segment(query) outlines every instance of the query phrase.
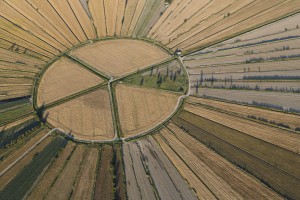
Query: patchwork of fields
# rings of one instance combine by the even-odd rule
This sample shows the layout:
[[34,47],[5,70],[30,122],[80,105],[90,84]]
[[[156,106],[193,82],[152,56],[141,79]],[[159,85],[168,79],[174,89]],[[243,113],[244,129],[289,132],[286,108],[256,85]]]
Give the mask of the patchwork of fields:
[[292,0],[136,0],[0,0],[0,200],[39,199],[105,200],[109,199],[128,200],[147,199],[151,200],[242,199],[300,199],[300,27],[300,0]]

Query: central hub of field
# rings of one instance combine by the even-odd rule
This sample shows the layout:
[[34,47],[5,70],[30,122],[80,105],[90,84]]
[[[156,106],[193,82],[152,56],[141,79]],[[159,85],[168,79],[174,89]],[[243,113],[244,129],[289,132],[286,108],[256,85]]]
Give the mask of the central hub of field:
[[178,61],[162,48],[144,41],[125,39],[117,39],[113,40],[107,40],[90,43],[73,51],[66,55],[61,57],[45,69],[39,81],[36,99],[36,106],[44,121],[52,127],[61,129],[73,139],[88,141],[106,141],[118,138],[128,138],[138,136],[150,132],[168,119],[178,109],[180,96],[186,93],[188,85],[187,74]]

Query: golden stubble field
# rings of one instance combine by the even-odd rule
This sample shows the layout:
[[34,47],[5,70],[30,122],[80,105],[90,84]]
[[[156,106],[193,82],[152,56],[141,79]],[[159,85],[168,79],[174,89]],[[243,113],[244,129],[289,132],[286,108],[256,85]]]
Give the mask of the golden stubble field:
[[115,40],[109,40],[93,43],[76,50],[70,53],[73,55],[92,66],[96,69],[108,75],[112,76],[117,77],[130,73],[137,71],[144,68],[161,62],[171,57],[167,52],[160,48],[152,44],[145,42],[136,40],[120,39]]
[[81,91],[90,87],[94,86],[103,82],[103,80],[75,63],[71,61],[66,58],[62,58],[56,62],[47,70],[43,76],[38,89],[37,102],[39,107],[43,104],[47,104]]
[[108,91],[101,89],[88,94],[69,101],[49,109],[44,112],[44,116],[47,122],[54,126],[63,129],[67,133],[72,134],[76,139],[83,140],[109,140],[114,138],[114,134],[112,117],[110,101]]
[[122,84],[118,84],[116,88],[116,97],[121,127],[122,132],[124,137],[128,137],[136,135],[143,132],[147,131],[161,123],[165,120],[174,112],[176,108],[179,95],[173,93],[160,90],[139,87]]

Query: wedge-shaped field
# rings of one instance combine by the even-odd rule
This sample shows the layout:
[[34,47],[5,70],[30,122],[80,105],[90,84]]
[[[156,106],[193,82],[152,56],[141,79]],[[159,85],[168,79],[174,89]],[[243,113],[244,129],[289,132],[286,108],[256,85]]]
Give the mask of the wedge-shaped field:
[[88,45],[79,49],[75,50],[72,54],[93,67],[98,70],[111,76],[121,76],[129,73],[134,72],[154,64],[156,64],[170,58],[169,54],[165,51],[158,47],[149,43],[144,42],[136,40],[120,39],[116,40],[110,40],[102,41]]
[[179,98],[178,94],[157,90],[122,84],[116,85],[116,97],[117,101],[120,120],[121,128],[124,137],[128,137],[136,135],[147,131],[153,128],[159,124],[163,122],[176,110],[177,106],[178,98]]
[[48,104],[52,102],[56,101],[70,95],[74,94],[90,87],[94,86],[103,82],[103,80],[95,75],[91,73],[75,63],[71,61],[66,58],[62,58],[56,62],[47,70],[43,76],[39,86],[37,100],[38,106],[41,106],[43,104]]
[[44,114],[45,120],[53,126],[58,127],[62,129],[67,133],[73,135],[76,139],[89,140],[106,140],[113,139],[114,135],[112,118],[111,107],[109,99],[109,93],[105,90],[101,89],[67,102],[46,110]]

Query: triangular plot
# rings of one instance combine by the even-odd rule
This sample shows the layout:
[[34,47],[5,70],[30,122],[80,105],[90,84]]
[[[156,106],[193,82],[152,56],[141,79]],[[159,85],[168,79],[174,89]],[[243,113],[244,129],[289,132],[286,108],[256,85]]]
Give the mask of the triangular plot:
[[129,137],[149,131],[165,121],[177,108],[179,99],[179,95],[174,93],[155,89],[145,88],[140,87],[132,85],[122,84],[118,84],[116,87],[116,96],[121,127],[122,132],[124,137]]
[[51,103],[73,94],[77,93],[81,91],[97,85],[102,83],[103,81],[101,78],[95,75],[73,62],[66,58],[62,58],[57,61],[52,65],[47,70],[43,76],[39,85],[37,97],[37,102],[38,106]]
[[107,90],[101,89],[69,101],[52,108],[48,109],[44,112],[44,118],[47,122],[53,126],[61,129],[65,132],[69,134],[76,139],[83,140],[109,140],[114,138],[114,134],[112,116],[109,94]]

